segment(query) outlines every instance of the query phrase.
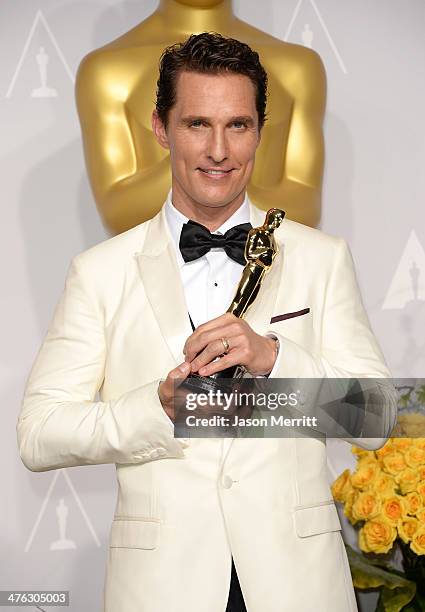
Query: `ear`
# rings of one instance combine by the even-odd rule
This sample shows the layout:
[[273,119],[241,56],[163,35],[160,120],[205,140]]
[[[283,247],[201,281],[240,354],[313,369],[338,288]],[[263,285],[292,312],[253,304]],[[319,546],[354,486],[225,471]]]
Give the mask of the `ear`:
[[158,114],[155,108],[152,113],[152,129],[156,139],[159,144],[164,148],[169,149],[169,144],[167,135],[165,127]]

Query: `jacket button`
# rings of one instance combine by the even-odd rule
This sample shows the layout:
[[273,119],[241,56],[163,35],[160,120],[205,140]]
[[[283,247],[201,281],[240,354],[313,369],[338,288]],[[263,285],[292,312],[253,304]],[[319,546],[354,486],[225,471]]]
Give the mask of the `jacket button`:
[[233,484],[233,480],[232,479],[229,475],[225,475],[222,480],[222,484],[225,489],[229,489],[231,488]]

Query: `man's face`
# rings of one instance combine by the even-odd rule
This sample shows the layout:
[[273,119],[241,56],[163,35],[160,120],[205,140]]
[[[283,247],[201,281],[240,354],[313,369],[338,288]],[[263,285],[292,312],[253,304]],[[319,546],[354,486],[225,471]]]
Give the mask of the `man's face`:
[[153,112],[153,127],[159,143],[170,150],[172,174],[173,203],[181,210],[195,207],[220,207],[232,205],[237,200],[242,203],[245,189],[253,169],[256,149],[259,143],[258,117],[255,104],[255,88],[248,76],[229,73],[216,75],[201,74],[193,72],[183,72],[177,77],[175,106],[169,111],[167,130]]

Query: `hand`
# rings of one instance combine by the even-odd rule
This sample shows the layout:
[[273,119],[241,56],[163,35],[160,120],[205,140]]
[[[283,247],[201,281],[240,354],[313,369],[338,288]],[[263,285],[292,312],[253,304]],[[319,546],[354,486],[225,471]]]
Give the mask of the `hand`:
[[[158,395],[164,410],[171,420],[174,421],[176,416],[176,408],[178,408],[179,402],[179,396],[178,389],[176,389],[176,382],[185,380],[191,371],[190,366],[187,362],[184,362],[169,372],[165,381],[161,382],[158,388]],[[186,398],[186,393],[182,390],[182,398]]]
[[[276,359],[276,345],[274,339],[259,335],[253,331],[247,322],[229,313],[226,313],[198,327],[187,340],[184,347],[185,361],[191,366],[191,372],[197,372],[203,376],[207,376],[235,365],[244,365],[250,374],[254,376],[270,374]],[[224,349],[222,338],[226,339],[229,344],[228,354],[223,355]],[[221,358],[214,361],[217,357]]]

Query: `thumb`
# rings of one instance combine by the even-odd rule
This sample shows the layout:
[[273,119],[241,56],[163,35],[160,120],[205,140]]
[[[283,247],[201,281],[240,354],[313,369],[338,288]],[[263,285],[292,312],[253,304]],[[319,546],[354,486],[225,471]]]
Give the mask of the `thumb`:
[[173,379],[179,379],[182,381],[187,378],[188,374],[191,372],[191,368],[190,363],[186,362],[184,362],[178,366],[174,371]]
[[191,370],[190,363],[184,362],[169,372],[166,379],[160,384],[159,388],[160,394],[160,398],[162,402],[168,402],[174,397],[174,393],[176,388],[176,383],[177,381],[177,386],[183,382],[190,372]]

